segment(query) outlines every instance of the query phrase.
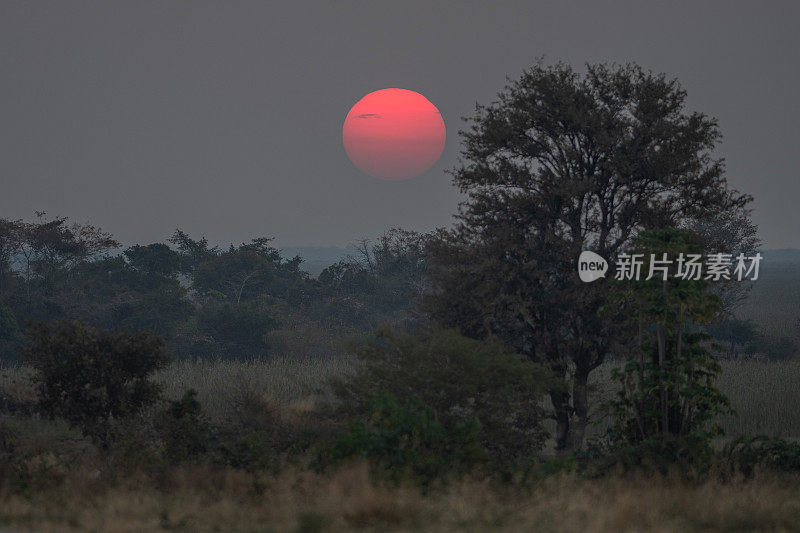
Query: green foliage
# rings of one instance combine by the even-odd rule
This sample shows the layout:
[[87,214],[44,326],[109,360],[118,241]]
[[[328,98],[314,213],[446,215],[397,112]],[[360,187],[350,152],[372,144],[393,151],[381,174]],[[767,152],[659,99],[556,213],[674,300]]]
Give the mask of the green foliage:
[[575,473],[578,469],[578,461],[574,455],[564,455],[551,457],[544,459],[534,456],[525,461],[517,468],[509,471],[511,481],[515,479],[524,484],[534,484],[547,478],[555,476]]
[[141,413],[138,417],[126,420],[115,434],[112,449],[129,469],[158,470],[186,464],[203,464],[255,470],[263,470],[273,467],[276,456],[272,436],[266,432],[234,423],[212,423],[205,413],[194,389],[188,389],[180,399],[163,404],[157,409]]
[[34,382],[37,390],[39,408],[49,417],[62,417],[96,442],[106,445],[111,435],[113,421],[130,418],[158,399],[160,390],[150,379],[153,372],[167,366],[170,358],[164,348],[164,339],[144,333],[132,333],[100,330],[80,322],[64,320],[56,323],[32,325],[27,331],[28,345],[23,351],[23,357],[35,370]]
[[367,421],[355,421],[347,433],[340,436],[329,451],[324,454],[324,462],[335,464],[349,458],[358,457],[369,460],[377,473],[396,479],[404,475],[410,475],[425,485],[434,479],[448,474],[468,471],[484,462],[485,454],[478,440],[481,424],[475,419],[457,423],[448,431],[434,416],[432,410],[421,402],[412,400],[401,402],[393,395],[387,394],[369,401]]
[[334,381],[334,389],[342,403],[341,408],[346,414],[362,413],[368,399],[387,393],[394,395],[402,402],[419,400],[432,409],[435,416],[449,431],[455,431],[456,426],[477,418],[482,429],[478,439],[494,459],[501,462],[528,455],[541,449],[547,436],[542,424],[544,412],[540,402],[546,390],[558,388],[558,382],[547,369],[515,353],[495,337],[480,341],[465,337],[452,330],[436,330],[428,334],[395,334],[388,330],[380,330],[374,339],[355,348],[363,364],[358,373],[347,379]]
[[[717,415],[730,412],[729,401],[713,384],[721,368],[705,345],[710,337],[698,331],[696,325],[707,323],[715,317],[720,308],[720,298],[711,292],[708,281],[680,278],[672,268],[665,279],[660,275],[648,280],[629,280],[616,283],[612,304],[627,314],[629,323],[638,331],[638,342],[630,346],[632,353],[622,367],[614,370],[611,377],[620,383],[618,397],[609,403],[614,421],[609,433],[613,445],[631,457],[652,455],[656,460],[687,461],[701,461],[709,457],[711,438],[723,432],[714,420]],[[678,230],[666,229],[643,232],[635,239],[633,253],[644,254],[644,269],[648,269],[651,254],[676,258],[681,253],[700,253],[691,233]]]
[[757,468],[794,473],[800,472],[800,443],[792,442],[779,438],[771,438],[762,436],[754,437],[738,437],[726,445],[721,453],[722,459],[722,465],[730,474],[739,473],[750,476]]

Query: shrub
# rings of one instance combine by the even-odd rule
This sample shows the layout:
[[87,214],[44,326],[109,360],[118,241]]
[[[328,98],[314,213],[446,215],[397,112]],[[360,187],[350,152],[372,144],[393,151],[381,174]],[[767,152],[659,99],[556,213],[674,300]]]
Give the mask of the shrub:
[[430,407],[433,415],[448,432],[453,432],[457,426],[475,419],[480,423],[481,431],[479,441],[494,460],[503,461],[526,457],[541,449],[548,435],[542,424],[544,413],[541,400],[545,390],[557,388],[557,381],[547,369],[516,354],[496,338],[480,341],[467,338],[452,330],[439,330],[419,335],[398,335],[382,329],[374,339],[356,348],[357,353],[364,364],[354,376],[334,381],[334,389],[341,401],[340,410],[347,415],[363,415],[367,400],[386,393],[392,394],[402,403],[417,400]]
[[131,333],[100,330],[77,321],[66,320],[50,324],[34,324],[28,330],[28,345],[21,353],[36,371],[33,379],[38,395],[38,405],[42,412],[51,417],[62,417],[97,443],[107,445],[114,420],[129,418],[155,402],[159,396],[159,388],[149,379],[153,372],[168,365],[169,358],[164,348],[164,339],[144,333]]
[[211,460],[215,464],[251,470],[262,470],[274,467],[276,460],[276,453],[270,437],[267,433],[251,428],[240,428],[242,429],[229,430],[219,438],[212,451]]
[[739,437],[726,445],[722,452],[723,466],[728,473],[739,473],[750,476],[756,468],[764,468],[784,472],[800,472],[800,442],[790,442],[780,438],[770,438],[763,436],[750,437],[752,438]]
[[395,479],[407,474],[424,484],[452,472],[464,472],[482,463],[486,456],[478,441],[481,424],[475,419],[456,424],[450,432],[435,418],[430,408],[417,400],[402,402],[392,395],[383,395],[369,402],[369,415],[366,421],[360,420],[353,423],[348,432],[339,437],[324,458],[326,462],[335,464],[349,458],[358,457],[371,461],[375,472]]
[[199,459],[207,451],[209,444],[210,427],[202,413],[202,409],[197,397],[197,392],[193,389],[189,389],[180,400],[171,402],[168,407],[160,411],[157,418],[156,429],[163,443],[164,457],[170,464],[178,464]]

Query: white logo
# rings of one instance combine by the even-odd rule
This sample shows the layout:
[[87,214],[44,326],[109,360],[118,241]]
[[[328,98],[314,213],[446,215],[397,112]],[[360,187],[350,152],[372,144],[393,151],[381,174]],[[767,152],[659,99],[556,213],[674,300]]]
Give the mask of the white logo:
[[604,277],[608,269],[608,262],[601,256],[591,251],[583,251],[580,255],[578,261],[578,273],[581,280],[588,283]]

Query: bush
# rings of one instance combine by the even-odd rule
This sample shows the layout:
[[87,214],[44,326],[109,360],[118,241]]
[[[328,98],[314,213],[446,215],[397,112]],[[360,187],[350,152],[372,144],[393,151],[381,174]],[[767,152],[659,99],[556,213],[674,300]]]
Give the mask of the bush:
[[185,464],[201,464],[257,470],[261,470],[274,465],[275,454],[271,440],[266,432],[236,425],[222,426],[213,425],[205,415],[194,389],[188,389],[181,399],[164,404],[158,408],[142,413],[134,419],[127,420],[121,427],[114,442],[115,450],[130,470],[145,469],[162,469]]
[[746,475],[751,475],[757,467],[782,472],[800,472],[800,443],[787,441],[779,438],[769,438],[762,435],[750,438],[740,437],[728,443],[722,451],[723,465],[725,470],[729,473],[740,473]]
[[132,417],[159,399],[159,388],[150,379],[151,373],[168,365],[169,358],[164,348],[164,339],[144,333],[103,331],[76,321],[65,320],[51,324],[35,324],[29,328],[27,334],[29,342],[22,355],[36,371],[33,379],[38,395],[38,405],[42,412],[51,417],[62,417],[98,444],[107,445],[114,421]]
[[199,459],[207,451],[209,444],[210,427],[202,413],[202,409],[197,397],[197,392],[193,389],[189,389],[181,399],[170,403],[168,407],[160,411],[157,417],[156,429],[163,442],[164,458],[171,464],[178,464]]
[[323,458],[324,462],[336,464],[348,458],[359,457],[370,461],[376,473],[396,479],[404,475],[409,475],[424,484],[447,474],[467,471],[482,463],[486,456],[478,441],[480,425],[476,419],[457,424],[449,431],[434,417],[430,408],[419,401],[399,402],[393,395],[384,395],[370,401],[368,420],[354,422],[347,433],[341,435]]
[[398,335],[385,330],[379,331],[375,339],[355,348],[363,363],[360,371],[351,377],[334,381],[334,390],[341,401],[340,412],[346,415],[363,415],[368,399],[389,393],[403,403],[418,400],[430,407],[434,416],[449,433],[455,431],[456,426],[477,418],[481,428],[479,441],[494,460],[505,462],[527,457],[541,449],[548,435],[542,424],[545,414],[540,400],[547,389],[556,389],[557,381],[547,369],[517,355],[496,338],[480,341],[467,338],[452,330],[438,330],[424,335]]
[[218,441],[212,451],[211,461],[216,464],[236,468],[242,468],[250,471],[274,468],[276,461],[276,454],[271,437],[267,433],[251,428],[242,428],[234,430],[228,430]]

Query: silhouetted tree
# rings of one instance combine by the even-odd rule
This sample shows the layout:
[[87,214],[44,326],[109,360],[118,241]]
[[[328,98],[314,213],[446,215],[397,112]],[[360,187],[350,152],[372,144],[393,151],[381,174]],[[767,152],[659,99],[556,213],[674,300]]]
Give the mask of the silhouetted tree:
[[643,71],[639,66],[588,65],[584,76],[564,64],[549,66],[538,64],[508,86],[490,106],[478,106],[463,137],[462,163],[453,171],[454,182],[468,198],[460,207],[455,229],[440,232],[431,244],[433,292],[426,305],[436,320],[472,336],[497,335],[534,360],[544,362],[560,376],[571,377],[572,391],[552,391],[559,447],[579,447],[589,415],[587,391],[589,374],[602,363],[621,333],[622,317],[597,313],[607,302],[608,283],[604,280],[584,285],[575,273],[579,252],[589,249],[612,261],[641,229],[679,226],[682,222],[744,207],[750,198],[728,189],[722,161],[711,156],[720,136],[716,121],[703,114],[686,112],[686,93],[675,80]]

